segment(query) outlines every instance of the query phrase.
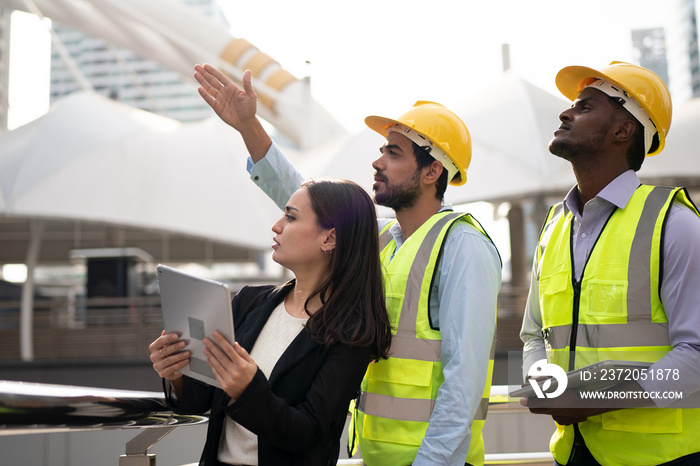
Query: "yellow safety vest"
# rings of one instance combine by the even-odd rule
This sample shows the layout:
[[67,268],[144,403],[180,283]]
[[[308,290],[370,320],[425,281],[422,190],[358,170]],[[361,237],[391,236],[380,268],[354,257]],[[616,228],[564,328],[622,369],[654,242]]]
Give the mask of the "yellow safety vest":
[[[668,322],[660,296],[663,232],[668,212],[675,198],[697,212],[685,189],[642,185],[637,189],[624,209],[616,209],[608,220],[590,254],[578,284],[573,278],[571,235],[573,215],[570,211],[565,215],[561,204],[551,208],[541,235],[538,250],[539,299],[548,361],[568,371],[607,359],[655,362],[672,349],[669,339]],[[598,462],[607,466],[652,465],[660,464],[700,450],[700,409],[639,408],[618,410],[591,417],[578,425],[587,446]],[[557,425],[549,447],[558,463],[567,464],[574,442],[574,427]]]
[[[395,466],[411,464],[424,437],[440,385],[444,381],[441,358],[441,335],[439,330],[431,327],[428,308],[430,288],[445,238],[454,221],[463,221],[472,225],[488,237],[477,221],[467,214],[441,212],[428,219],[396,252],[396,243],[389,233],[390,223],[380,233],[381,260],[384,268],[385,294],[393,335],[389,359],[370,364],[361,386],[361,394],[355,407],[351,432],[356,434],[364,463],[371,466]],[[484,465],[484,449],[482,431],[488,406],[494,359],[494,346],[492,345],[487,378],[482,400],[472,426],[472,437],[466,461],[475,465]]]

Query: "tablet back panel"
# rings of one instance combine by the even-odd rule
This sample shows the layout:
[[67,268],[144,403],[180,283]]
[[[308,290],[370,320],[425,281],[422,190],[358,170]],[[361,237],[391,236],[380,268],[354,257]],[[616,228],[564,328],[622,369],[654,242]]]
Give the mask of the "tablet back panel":
[[185,349],[191,351],[190,364],[179,371],[181,373],[214,386],[220,387],[206,361],[203,341],[206,336],[214,342],[213,331],[217,330],[223,334],[229,342],[233,342],[234,335],[231,302],[231,293],[229,287],[223,283],[195,276],[161,264],[157,268],[165,333],[178,333],[187,344]]

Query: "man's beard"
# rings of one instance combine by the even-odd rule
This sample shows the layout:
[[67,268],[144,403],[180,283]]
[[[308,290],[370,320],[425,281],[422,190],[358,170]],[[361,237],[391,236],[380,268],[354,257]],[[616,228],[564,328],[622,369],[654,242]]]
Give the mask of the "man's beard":
[[389,185],[384,177],[384,181],[386,189],[384,193],[374,193],[374,199],[376,204],[390,208],[397,212],[403,209],[412,207],[416,202],[422,192],[420,181],[421,171],[419,167],[411,177],[395,185]]
[[607,126],[602,126],[596,131],[588,135],[584,140],[572,141],[566,138],[553,138],[550,142],[548,148],[552,154],[571,162],[579,158],[584,154],[600,152],[602,149],[606,135],[610,125],[614,122],[612,116]]
[[549,144],[549,150],[552,154],[568,161],[570,161],[586,151],[586,147],[579,143],[573,143],[569,141],[564,141],[556,139],[552,139]]

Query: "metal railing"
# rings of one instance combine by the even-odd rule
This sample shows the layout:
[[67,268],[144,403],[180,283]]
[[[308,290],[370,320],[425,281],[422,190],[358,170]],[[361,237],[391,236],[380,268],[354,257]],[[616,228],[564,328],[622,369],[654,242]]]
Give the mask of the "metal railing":
[[49,384],[42,384],[8,381],[0,381],[0,435],[32,434],[90,430],[135,428],[144,430],[126,444],[125,453],[120,459],[119,466],[155,466],[155,456],[147,453],[149,448],[178,426],[202,424],[208,421],[208,417],[177,415],[168,410],[163,393],[105,389]]
[[[33,338],[34,358],[44,360],[84,358],[87,353],[93,358],[131,358],[148,356],[148,345],[162,332],[163,324],[159,296],[145,297],[73,299],[61,298],[35,301],[33,316]],[[7,302],[0,302],[0,360],[20,360],[19,302]]]
[[[105,389],[61,385],[0,381],[0,435],[13,435],[112,429],[142,429],[142,431],[126,443],[125,452],[119,459],[119,466],[156,466],[156,457],[148,451],[156,443],[177,427],[202,424],[208,421],[208,417],[177,415],[168,410],[163,393]],[[553,458],[549,452],[527,452],[523,453],[498,453],[486,455],[486,464],[493,465],[518,464],[551,464]],[[490,408],[495,413],[507,413],[527,410],[518,404],[510,402],[507,396],[507,386],[494,386],[492,392],[492,403]],[[363,465],[362,458],[339,459],[338,465]]]

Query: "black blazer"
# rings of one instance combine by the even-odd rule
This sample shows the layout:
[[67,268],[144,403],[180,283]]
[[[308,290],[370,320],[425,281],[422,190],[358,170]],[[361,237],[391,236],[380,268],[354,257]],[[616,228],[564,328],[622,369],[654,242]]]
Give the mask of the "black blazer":
[[[355,397],[370,360],[369,349],[353,349],[339,343],[328,348],[312,341],[306,331],[302,331],[284,352],[273,369],[269,381],[259,369],[248,387],[236,402],[227,408],[230,397],[223,391],[185,376],[182,399],[174,400],[168,396],[172,409],[180,414],[202,414],[211,410],[205,447],[199,465],[220,465],[217,455],[226,414],[258,436],[258,458],[260,466],[301,465],[333,466],[337,464],[340,439],[346,419],[350,400]],[[293,287],[293,281],[278,287],[269,285],[244,287],[233,299],[235,339],[249,352],[273,310]]]

